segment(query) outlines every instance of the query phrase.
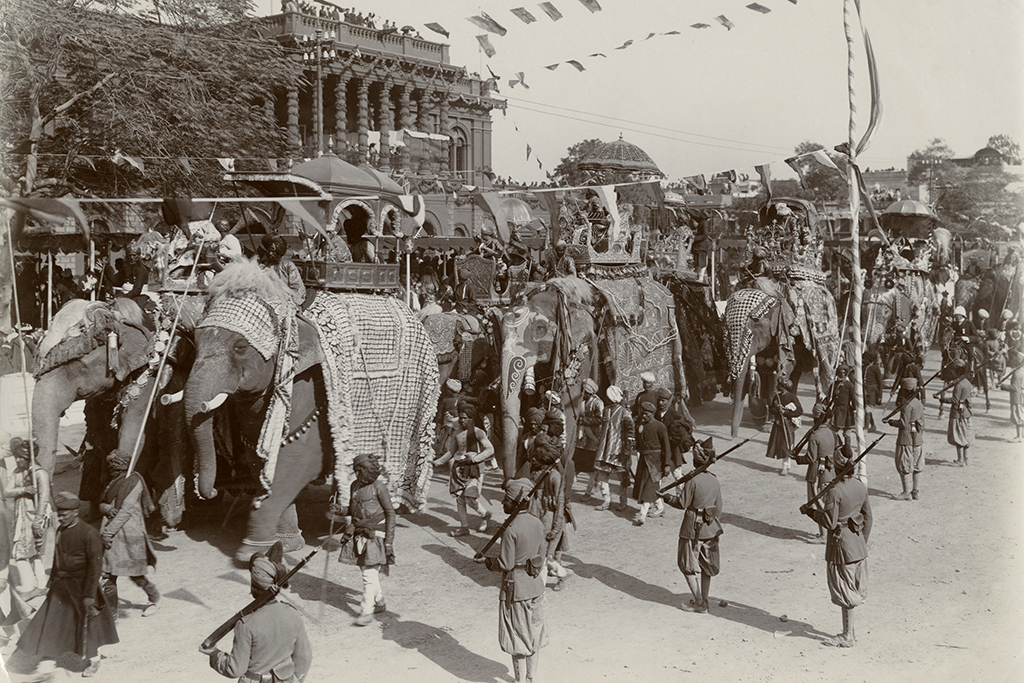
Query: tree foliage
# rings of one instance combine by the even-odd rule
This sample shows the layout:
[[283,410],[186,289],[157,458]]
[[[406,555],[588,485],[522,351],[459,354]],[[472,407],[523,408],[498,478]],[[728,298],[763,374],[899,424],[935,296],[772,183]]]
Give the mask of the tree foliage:
[[552,173],[552,178],[558,185],[575,186],[586,184],[590,176],[587,171],[582,171],[577,167],[581,161],[595,152],[604,143],[599,139],[588,139],[573,145],[567,151],[567,155],[563,157]]
[[1019,144],[1008,135],[1004,134],[992,135],[988,140],[987,146],[997,150],[1002,154],[1006,162],[1015,165],[1021,164],[1021,149]]
[[[222,186],[219,158],[253,159],[281,156],[285,151],[285,135],[274,119],[274,92],[299,79],[301,66],[275,41],[261,37],[247,15],[251,9],[249,0],[161,0],[150,5],[111,0],[101,4],[87,0],[8,0],[0,27],[0,68],[3,97],[0,101],[0,136],[15,153],[4,155],[3,170],[11,179],[34,175],[45,182],[35,182],[36,193],[65,194],[70,191],[101,196],[213,194]],[[38,172],[30,167],[31,142],[38,154]],[[266,163],[253,161],[249,168],[266,170]],[[127,163],[126,156],[143,164]]]
[[908,157],[908,182],[912,185],[917,185],[928,182],[932,178],[955,172],[956,167],[951,160],[955,155],[953,151],[942,138],[933,138],[926,148],[914,151]]
[[[802,167],[805,188],[810,196],[801,196],[801,198],[812,199],[818,201],[842,201],[848,198],[848,189],[846,179],[834,169],[827,167],[810,156],[804,156],[796,162]],[[824,148],[821,144],[809,141],[805,141],[796,146],[795,153],[801,155],[818,150],[823,150],[841,169],[845,161],[841,156]]]

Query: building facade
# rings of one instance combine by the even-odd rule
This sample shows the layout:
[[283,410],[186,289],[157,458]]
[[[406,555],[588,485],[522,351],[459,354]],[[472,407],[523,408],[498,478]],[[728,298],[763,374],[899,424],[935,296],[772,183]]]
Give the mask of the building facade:
[[304,83],[295,83],[278,97],[275,110],[278,121],[287,129],[291,151],[311,158],[324,151],[332,139],[336,153],[354,163],[368,163],[382,171],[409,175],[446,176],[468,185],[482,185],[492,168],[490,110],[504,107],[504,102],[491,97],[488,82],[468,73],[465,68],[450,64],[448,46],[391,29],[383,30],[350,24],[338,18],[306,14],[294,3],[288,2],[283,13],[259,19],[262,33],[278,40],[304,62]]

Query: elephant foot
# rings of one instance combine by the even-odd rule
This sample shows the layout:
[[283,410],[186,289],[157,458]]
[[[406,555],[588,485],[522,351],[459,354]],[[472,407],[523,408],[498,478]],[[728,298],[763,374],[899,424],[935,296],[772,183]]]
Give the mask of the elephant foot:
[[237,565],[247,567],[252,555],[256,553],[266,554],[276,540],[264,541],[255,541],[248,539],[244,539],[241,545],[234,555],[234,560]]
[[284,552],[287,553],[300,551],[305,548],[305,543],[303,538],[300,534],[293,536],[281,536],[277,539],[282,542]]

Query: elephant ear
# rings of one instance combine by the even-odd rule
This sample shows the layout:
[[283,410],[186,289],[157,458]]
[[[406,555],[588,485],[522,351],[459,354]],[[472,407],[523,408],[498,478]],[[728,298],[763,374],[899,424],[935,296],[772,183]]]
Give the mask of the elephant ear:
[[123,381],[132,373],[148,364],[153,352],[152,347],[153,337],[137,327],[118,322],[111,328],[117,335],[117,354],[108,354],[108,373],[113,374],[118,381]]

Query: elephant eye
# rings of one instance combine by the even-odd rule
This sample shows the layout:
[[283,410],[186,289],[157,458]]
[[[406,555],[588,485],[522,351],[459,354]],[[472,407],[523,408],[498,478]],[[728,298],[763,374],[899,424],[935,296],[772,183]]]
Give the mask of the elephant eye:
[[243,341],[239,341],[235,343],[233,350],[236,354],[243,354],[246,352],[248,344]]
[[542,322],[538,322],[534,328],[533,334],[535,339],[541,339],[547,336],[548,328],[547,324]]

